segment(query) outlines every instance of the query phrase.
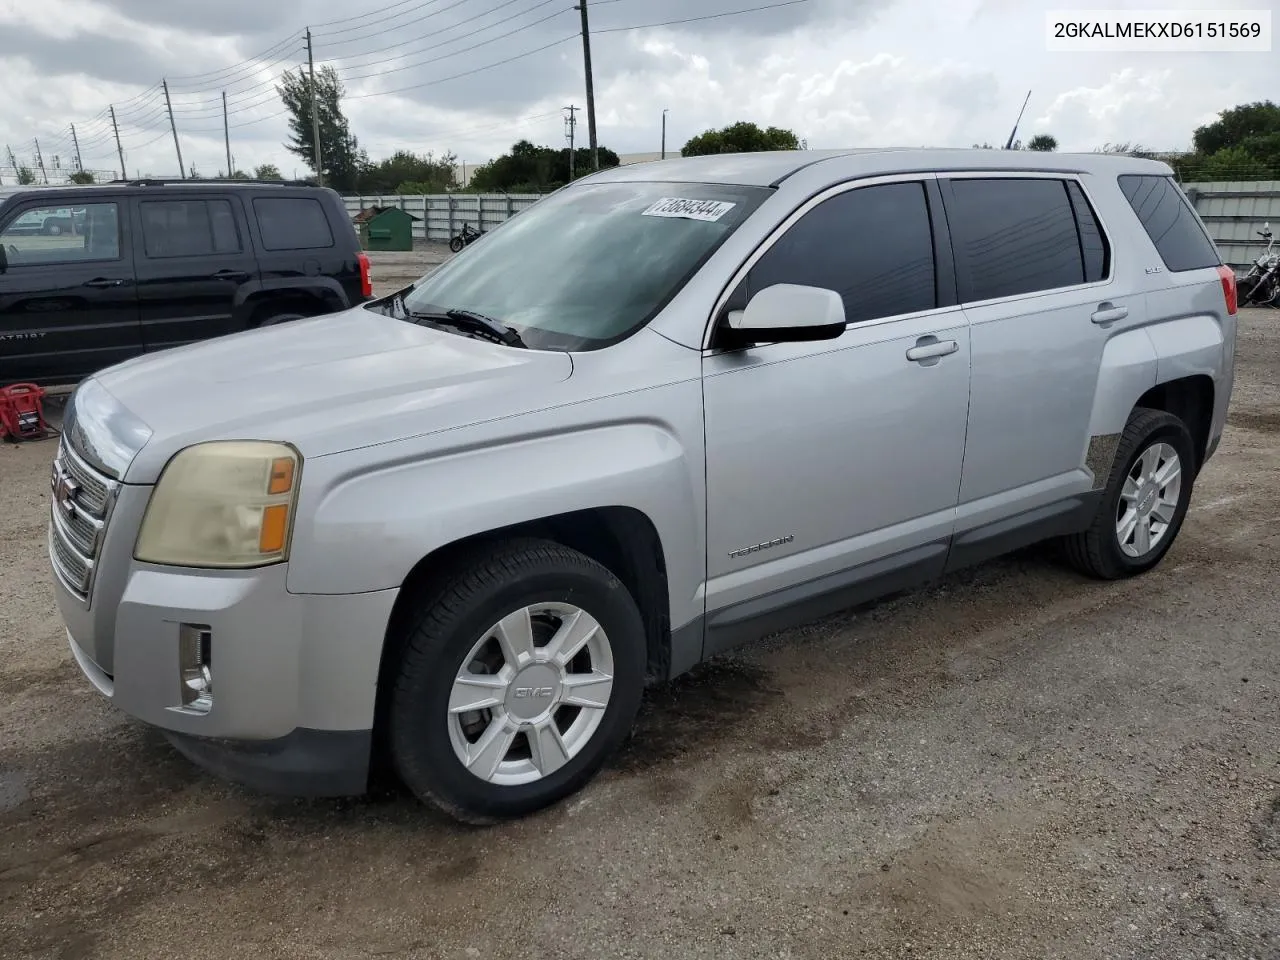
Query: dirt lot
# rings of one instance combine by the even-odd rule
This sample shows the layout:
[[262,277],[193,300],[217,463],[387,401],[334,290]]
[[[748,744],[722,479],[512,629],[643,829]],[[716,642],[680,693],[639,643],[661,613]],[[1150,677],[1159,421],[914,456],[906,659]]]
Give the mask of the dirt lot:
[[44,552],[45,480],[53,444],[0,448],[0,956],[11,958],[331,958],[682,957],[1067,958],[1280,958],[1280,677],[1276,548],[1280,537],[1280,312],[1252,312],[1243,318],[1236,400],[1225,442],[1197,486],[1189,523],[1161,569],[1136,581],[1101,586],[1063,570],[1039,549],[982,567],[928,590],[811,626],[712,664],[649,697],[636,740],[601,779],[569,803],[523,822],[486,830],[462,829],[392,792],[360,800],[306,802],[259,797],[200,774],[156,735],[121,716],[92,691],[71,662],[52,602]]

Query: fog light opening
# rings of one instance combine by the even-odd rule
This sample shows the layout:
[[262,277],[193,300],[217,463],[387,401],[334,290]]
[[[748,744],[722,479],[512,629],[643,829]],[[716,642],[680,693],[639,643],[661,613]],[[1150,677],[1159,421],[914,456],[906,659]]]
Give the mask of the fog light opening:
[[207,625],[189,624],[180,624],[180,652],[179,661],[181,694],[183,707],[205,713],[211,708],[213,695],[211,654],[212,638],[211,628]]

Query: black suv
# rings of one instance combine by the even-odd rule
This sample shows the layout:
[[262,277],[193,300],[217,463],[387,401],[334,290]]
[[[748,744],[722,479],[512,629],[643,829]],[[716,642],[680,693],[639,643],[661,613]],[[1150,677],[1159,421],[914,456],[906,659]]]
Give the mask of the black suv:
[[349,308],[372,297],[369,263],[341,199],[334,191],[300,183],[244,181],[144,180],[85,186],[0,187],[0,383],[70,384],[129,357],[250,328]]

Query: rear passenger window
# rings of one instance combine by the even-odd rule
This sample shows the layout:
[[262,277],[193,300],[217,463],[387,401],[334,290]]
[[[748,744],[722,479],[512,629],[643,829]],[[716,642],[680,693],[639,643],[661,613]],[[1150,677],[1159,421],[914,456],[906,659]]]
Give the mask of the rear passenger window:
[[950,182],[953,199],[947,210],[956,260],[961,299],[968,303],[1072,286],[1084,282],[1085,270],[1080,238],[1065,183],[1056,179],[957,179]]
[[1218,266],[1221,261],[1217,250],[1195,215],[1188,199],[1170,177],[1121,174],[1118,179],[1120,187],[1155,246],[1167,269],[1176,272]]
[[256,198],[253,203],[264,248],[271,251],[298,250],[333,247],[334,239],[325,212],[320,202],[312,198]]
[[140,207],[146,257],[158,259],[173,257],[196,256],[240,252],[241,246],[230,203],[224,200],[186,200],[182,201],[142,201]]
[[1067,181],[1067,188],[1077,221],[1080,243],[1084,264],[1084,281],[1090,283],[1105,279],[1109,274],[1109,246],[1094,212],[1078,183],[1074,181]]
[[830,198],[803,216],[766,252],[748,274],[746,297],[778,283],[804,284],[833,290],[842,296],[848,323],[932,309],[937,303],[931,223],[924,188],[920,183],[896,183],[853,189]]

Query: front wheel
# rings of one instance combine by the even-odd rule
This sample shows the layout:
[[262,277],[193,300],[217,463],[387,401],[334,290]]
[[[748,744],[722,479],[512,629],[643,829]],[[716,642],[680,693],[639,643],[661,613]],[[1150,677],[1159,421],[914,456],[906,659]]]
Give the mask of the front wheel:
[[1101,579],[1118,579],[1142,573],[1157,565],[1170,548],[1179,531],[1189,505],[1196,468],[1194,443],[1184,422],[1167,412],[1138,407],[1130,416],[1117,448],[1111,474],[1095,519],[1087,531],[1065,538],[1067,557],[1081,571]]
[[563,799],[585,785],[629,734],[642,697],[646,660],[646,641],[642,619],[631,595],[610,571],[584,555],[552,542],[531,540],[502,545],[463,569],[413,613],[412,626],[403,640],[388,715],[390,754],[398,774],[415,795],[467,823],[489,823],[523,815]]
[[464,243],[463,238],[456,236],[450,240],[450,250],[454,253],[458,253],[463,249]]

